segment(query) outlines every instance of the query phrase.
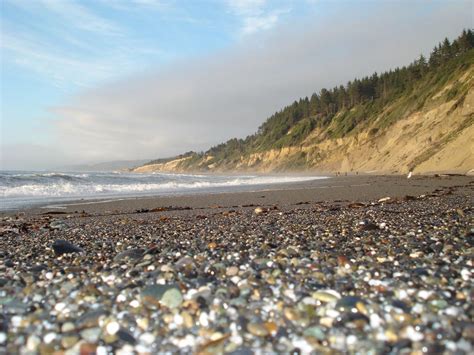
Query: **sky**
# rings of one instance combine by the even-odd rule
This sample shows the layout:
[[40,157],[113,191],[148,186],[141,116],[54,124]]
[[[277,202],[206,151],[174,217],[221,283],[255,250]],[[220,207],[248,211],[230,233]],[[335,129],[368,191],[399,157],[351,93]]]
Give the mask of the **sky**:
[[0,169],[33,170],[117,160],[164,158],[191,150],[201,151],[233,137],[244,137],[255,132],[270,115],[299,98],[346,82],[352,79],[407,64],[422,53],[428,55],[433,46],[446,37],[453,39],[465,28],[474,28],[474,2],[413,0],[407,1],[238,0],[0,0],[0,104],[1,108]]

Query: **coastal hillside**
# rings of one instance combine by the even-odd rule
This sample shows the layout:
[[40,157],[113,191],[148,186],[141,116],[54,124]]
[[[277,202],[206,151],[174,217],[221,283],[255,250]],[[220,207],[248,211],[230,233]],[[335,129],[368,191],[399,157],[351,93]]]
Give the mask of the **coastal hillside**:
[[135,169],[136,172],[164,171],[182,172],[195,171],[222,172],[231,171],[277,172],[282,171],[298,171],[404,173],[410,171],[417,173],[440,172],[455,172],[466,173],[474,169],[474,32],[467,30],[452,42],[446,39],[434,48],[429,58],[422,56],[407,66],[355,80],[330,90],[326,89],[297,101],[271,116],[261,125],[256,133],[244,139],[232,139],[201,153],[191,152],[172,158],[155,160]]

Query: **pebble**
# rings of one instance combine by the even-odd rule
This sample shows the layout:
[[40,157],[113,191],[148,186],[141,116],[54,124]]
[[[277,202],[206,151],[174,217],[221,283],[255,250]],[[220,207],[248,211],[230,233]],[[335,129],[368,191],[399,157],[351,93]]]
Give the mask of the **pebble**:
[[[28,222],[0,217],[0,229],[6,231],[0,240],[0,352],[11,353],[119,354],[190,353],[372,353],[471,353],[474,334],[470,310],[472,306],[472,202],[470,196],[453,194],[402,200],[393,199],[355,205],[307,204],[302,207],[278,206],[277,212],[260,206],[254,209],[240,208],[229,214],[210,212],[203,218],[196,218],[192,211],[166,217],[161,213],[124,214],[68,218],[66,223],[55,223],[43,216],[31,216]],[[11,231],[19,228],[19,223],[35,224],[20,235]]]
[[341,298],[341,296],[337,291],[331,290],[327,290],[323,291],[317,291],[312,294],[312,297],[322,302],[334,302]]
[[183,300],[182,295],[180,291],[176,286],[172,285],[157,285],[148,286],[142,290],[141,296],[145,301],[150,300],[161,304],[169,308],[176,308],[180,306]]
[[73,244],[65,240],[56,240],[52,245],[52,247],[54,251],[57,255],[60,255],[68,253],[80,253],[84,251],[82,248],[80,248]]
[[264,337],[268,335],[269,335],[269,333],[267,329],[263,324],[259,323],[249,323],[247,326],[247,330],[252,334],[259,337]]
[[142,259],[144,254],[145,250],[141,248],[133,248],[121,252],[114,257],[115,262],[116,261],[120,261],[129,259],[130,260],[138,260]]

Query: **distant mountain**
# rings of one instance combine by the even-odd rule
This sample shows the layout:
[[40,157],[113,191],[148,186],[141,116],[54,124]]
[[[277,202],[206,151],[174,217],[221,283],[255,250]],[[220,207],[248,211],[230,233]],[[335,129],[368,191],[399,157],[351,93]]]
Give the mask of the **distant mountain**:
[[412,171],[419,172],[449,171],[464,172],[474,169],[474,32],[466,29],[458,38],[451,42],[447,38],[434,48],[428,60],[423,55],[407,66],[358,79],[332,89],[324,89],[308,98],[303,98],[277,112],[265,121],[255,134],[243,139],[232,139],[201,153],[189,152],[174,158],[152,161],[134,171],[255,171],[263,172],[297,170],[310,170],[340,172],[369,172],[391,173]]
[[144,160],[124,160],[105,162],[92,164],[72,165],[59,168],[59,170],[66,171],[94,171],[98,172],[113,171],[123,171],[133,169],[142,165],[150,161],[148,158]]

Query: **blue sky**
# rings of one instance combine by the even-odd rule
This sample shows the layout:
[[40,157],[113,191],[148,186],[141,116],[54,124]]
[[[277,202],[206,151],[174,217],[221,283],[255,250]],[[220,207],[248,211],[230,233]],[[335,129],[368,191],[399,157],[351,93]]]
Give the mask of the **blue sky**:
[[[99,1],[46,0],[3,0],[1,9],[2,31],[2,114],[4,131],[9,133],[2,138],[8,143],[32,139],[26,132],[38,132],[42,125],[35,124],[50,117],[49,108],[73,93],[114,79],[152,68],[156,69],[178,60],[184,60],[221,49],[255,32],[271,28],[280,18],[289,12],[290,7],[284,3],[272,2],[271,6],[263,1],[191,1],[152,0],[120,1],[109,0]],[[46,132],[42,132],[39,138],[44,140]]]
[[[150,0],[1,0],[1,158],[3,168],[51,167],[71,161],[89,162],[113,159],[153,158],[178,153],[183,149],[203,149],[230,137],[251,133],[270,114],[300,95],[309,95],[323,85],[337,84],[354,76],[400,64],[429,49],[444,36],[454,36],[472,21],[472,1],[437,2],[418,1],[388,2],[367,1],[363,2],[306,0],[210,0],[206,1]],[[348,48],[370,34],[370,23],[376,28],[380,18],[393,24],[381,27],[385,37],[406,39],[407,45],[396,49],[401,52],[383,56],[384,46],[371,45],[363,49],[377,51],[365,65],[357,59],[364,53],[348,53]],[[354,57],[353,69],[334,66],[332,58],[344,53]],[[158,134],[150,138],[137,129],[163,131],[163,125],[175,127],[161,138]],[[298,62],[298,57],[310,59],[315,68],[313,77],[298,72],[298,67],[313,70],[308,61]],[[214,109],[212,98],[217,96],[224,105]],[[330,77],[318,72],[317,67],[331,69]],[[223,119],[226,109],[236,114],[227,120]],[[131,145],[121,152],[124,138]],[[243,124],[235,128],[235,120],[241,118]],[[296,75],[287,77],[281,73],[293,71]],[[214,127],[217,131],[207,136],[205,132]],[[416,40],[408,38],[419,30]],[[261,96],[262,86],[269,95]],[[308,52],[317,41],[319,47]],[[188,126],[189,134],[180,135]],[[340,46],[330,42],[333,37]],[[231,110],[232,102],[239,106]],[[156,98],[149,95],[156,90]],[[246,92],[255,87],[255,93]],[[192,136],[198,130],[200,137]]]

